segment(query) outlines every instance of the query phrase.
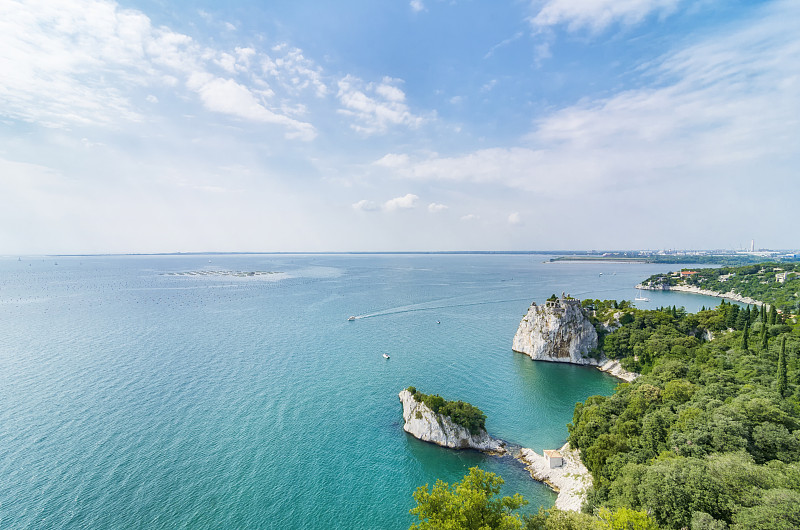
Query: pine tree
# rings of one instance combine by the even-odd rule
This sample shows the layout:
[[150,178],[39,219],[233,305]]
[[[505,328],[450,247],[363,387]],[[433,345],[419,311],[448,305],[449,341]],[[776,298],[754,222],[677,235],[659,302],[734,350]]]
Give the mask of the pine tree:
[[741,346],[743,350],[747,351],[748,349],[749,327],[749,323],[746,323],[743,332],[742,337],[742,341]]
[[787,365],[785,353],[786,336],[783,336],[781,346],[778,363],[777,378],[777,387],[778,393],[782,396],[784,396],[788,388],[787,375]]
[[726,323],[727,327],[733,329],[737,329],[737,322],[739,311],[739,305],[732,305],[729,312],[727,316]]

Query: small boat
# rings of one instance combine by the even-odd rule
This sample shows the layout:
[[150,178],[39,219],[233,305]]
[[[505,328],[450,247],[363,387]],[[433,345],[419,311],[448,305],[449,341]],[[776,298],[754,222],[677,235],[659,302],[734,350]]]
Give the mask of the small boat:
[[355,316],[351,316],[346,320],[351,321],[355,321],[356,319],[356,317]]
[[643,296],[641,290],[642,289],[638,290],[637,295],[635,298],[635,301],[639,301],[648,302],[651,300],[647,297]]
[[389,354],[385,353],[382,354],[385,359],[389,359],[390,358]]
[[438,320],[437,319],[436,324],[440,324],[441,322]]

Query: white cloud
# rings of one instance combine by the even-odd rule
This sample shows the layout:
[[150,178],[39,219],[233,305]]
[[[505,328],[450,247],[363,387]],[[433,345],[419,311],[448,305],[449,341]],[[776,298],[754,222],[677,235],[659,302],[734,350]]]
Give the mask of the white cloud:
[[[190,89],[198,93],[203,104],[211,110],[258,123],[276,124],[288,128],[287,137],[308,140],[314,136],[313,126],[281,115],[278,106],[270,109],[254,96],[270,94],[267,80],[249,70],[251,59],[259,54],[250,48],[236,48],[233,53],[201,46],[190,37],[173,31],[166,27],[154,27],[148,17],[138,11],[123,8],[109,0],[79,0],[63,3],[39,1],[8,0],[0,6],[0,115],[47,126],[65,128],[76,124],[118,127],[120,121],[144,121],[144,116],[134,101],[142,101],[136,90],[157,87],[180,91],[182,79]],[[295,91],[310,86],[319,94],[326,90],[320,79],[320,71],[296,49],[289,49],[275,60],[287,65],[280,72],[290,74],[292,79],[287,85]],[[230,79],[221,79],[215,72],[221,69]],[[201,10],[200,15],[210,21],[211,16]],[[223,96],[232,96],[231,102],[223,102]],[[197,83],[201,78],[209,81]]]
[[536,2],[540,6],[530,21],[535,28],[544,28],[565,23],[570,31],[575,31],[586,28],[593,32],[598,32],[615,23],[620,23],[626,25],[632,25],[640,22],[650,14],[657,13],[661,16],[667,16],[676,10],[682,0],[546,0],[543,4]]
[[410,6],[413,12],[418,12],[422,11],[426,8],[421,0],[411,0],[410,2]]
[[420,198],[416,195],[408,193],[404,196],[391,199],[386,202],[383,207],[385,211],[395,211],[401,209],[410,209],[415,208],[417,200]]
[[410,159],[407,154],[400,154],[388,153],[380,159],[374,162],[373,165],[389,168],[399,168],[408,165]]
[[428,207],[428,211],[431,213],[439,213],[444,211],[448,209],[448,206],[447,206],[443,204],[435,203],[431,203]]
[[155,104],[156,103],[158,103],[158,98],[154,95],[150,94],[145,97],[147,102]]
[[507,187],[557,195],[634,187],[653,182],[675,182],[675,178],[712,179],[747,167],[754,174],[767,174],[773,167],[786,173],[787,161],[799,158],[800,117],[800,51],[794,22],[800,18],[800,3],[785,2],[773,5],[738,29],[724,28],[700,42],[667,55],[642,69],[643,79],[654,81],[654,86],[624,91],[606,99],[588,100],[554,112],[538,121],[527,139],[527,146],[488,148],[457,156],[411,160],[395,169],[397,175],[411,179],[464,181],[501,184]]
[[267,123],[273,123],[287,126],[290,130],[286,133],[287,137],[298,138],[305,140],[312,140],[316,135],[313,126],[307,123],[297,121],[284,115],[274,113],[257,101],[253,93],[246,87],[231,79],[224,79],[205,74],[193,74],[187,82],[187,86],[199,94],[205,106],[210,110],[235,116],[245,119]]
[[337,96],[343,107],[339,112],[353,118],[355,122],[350,126],[356,131],[370,135],[386,132],[390,126],[402,125],[411,128],[419,127],[423,121],[421,117],[415,116],[404,102],[405,98],[404,92],[396,86],[401,81],[386,77],[379,83],[370,83],[365,85],[361,79],[348,75],[338,82],[339,89]]
[[512,225],[519,225],[523,222],[522,221],[521,215],[517,212],[512,212],[508,217],[508,223]]
[[290,46],[286,43],[281,43],[272,47],[275,56],[263,56],[261,62],[262,70],[277,80],[289,91],[296,94],[309,89],[313,91],[317,97],[324,97],[328,92],[328,88],[322,78],[322,70],[314,61],[305,57],[301,49]]
[[375,211],[380,209],[379,205],[371,201],[365,200],[360,200],[352,205],[353,209],[360,211]]
[[475,214],[470,213],[465,215],[460,218],[460,220],[464,222],[468,222],[475,221],[479,219],[479,216]]

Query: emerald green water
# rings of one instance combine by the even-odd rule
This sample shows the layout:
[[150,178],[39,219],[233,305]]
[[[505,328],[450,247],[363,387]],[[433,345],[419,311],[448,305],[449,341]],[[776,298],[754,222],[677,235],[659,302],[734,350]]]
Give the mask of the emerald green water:
[[[505,493],[521,492],[530,502],[529,511],[553,504],[554,493],[534,481],[516,461],[438,448],[404,434],[398,392],[407,386],[476,404],[488,415],[487,428],[495,437],[538,450],[562,445],[575,402],[594,394],[612,392],[617,381],[591,368],[535,362],[510,350],[512,337],[530,302],[564,291],[580,297],[634,298],[636,282],[665,268],[655,265],[544,263],[541,255],[388,255],[366,256],[217,255],[29,258],[0,260],[0,528],[408,528],[414,488],[440,478],[452,483],[475,464],[505,477]],[[245,277],[170,275],[194,270],[280,271],[284,274]],[[715,299],[661,292],[677,305],[716,305]]]

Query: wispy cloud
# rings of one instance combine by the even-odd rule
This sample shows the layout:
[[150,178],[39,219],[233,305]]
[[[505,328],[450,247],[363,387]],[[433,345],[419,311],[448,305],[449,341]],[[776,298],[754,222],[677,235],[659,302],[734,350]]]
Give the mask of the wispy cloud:
[[654,86],[626,91],[605,99],[587,100],[539,119],[523,146],[482,149],[458,156],[409,159],[394,168],[398,175],[412,179],[498,183],[508,187],[552,194],[636,186],[646,182],[669,181],[676,175],[692,175],[696,178],[717,178],[733,169],[748,167],[760,174],[778,158],[798,157],[797,139],[800,135],[800,100],[797,96],[800,76],[800,51],[794,22],[800,18],[800,5],[787,1],[768,8],[760,18],[736,29],[708,36],[705,40],[672,53],[642,69],[643,78]]
[[154,97],[140,95],[139,89],[161,89],[181,93],[181,83],[200,96],[200,102],[209,110],[245,120],[279,125],[287,129],[286,137],[308,140],[315,136],[313,125],[282,115],[280,106],[267,100],[273,94],[268,83],[290,76],[296,88],[313,87],[317,93],[324,93],[318,73],[296,49],[280,50],[280,59],[269,59],[274,63],[281,61],[290,66],[264,76],[251,69],[250,61],[258,54],[252,49],[238,48],[232,52],[202,46],[190,37],[161,26],[155,28],[147,16],[138,11],[123,8],[114,2],[105,0],[82,0],[66,3],[9,0],[0,6],[0,68],[0,113],[8,117],[52,127],[87,125],[115,126],[120,120],[137,122],[144,119],[141,98],[151,102]]
[[351,117],[355,123],[350,124],[354,130],[367,135],[377,134],[386,132],[390,126],[405,126],[413,129],[419,127],[424,122],[422,118],[413,114],[405,102],[405,93],[397,86],[402,81],[386,77],[379,83],[365,83],[361,80],[353,76],[347,75],[338,82],[338,91],[337,96],[343,108],[338,111],[342,114]]
[[379,205],[371,201],[367,200],[360,200],[352,205],[353,209],[360,211],[376,211],[380,209]]
[[431,213],[439,213],[444,211],[448,209],[448,206],[438,203],[431,203],[428,207],[428,211]]
[[586,29],[592,32],[598,32],[615,23],[626,25],[632,25],[640,22],[648,16],[654,13],[664,16],[671,15],[678,7],[682,0],[596,0],[586,1],[564,0],[547,0],[543,3],[535,2],[536,14],[529,19],[533,27],[539,29],[557,25],[565,24],[570,31]]
[[508,217],[507,221],[511,225],[518,225],[522,224],[522,218],[519,212],[512,212]]
[[413,12],[418,12],[422,11],[426,8],[421,0],[411,0],[410,2],[410,6]]

